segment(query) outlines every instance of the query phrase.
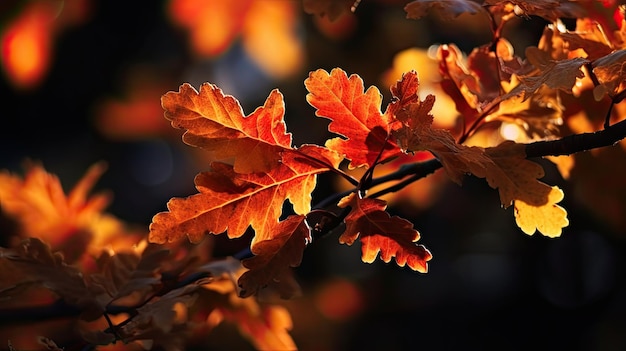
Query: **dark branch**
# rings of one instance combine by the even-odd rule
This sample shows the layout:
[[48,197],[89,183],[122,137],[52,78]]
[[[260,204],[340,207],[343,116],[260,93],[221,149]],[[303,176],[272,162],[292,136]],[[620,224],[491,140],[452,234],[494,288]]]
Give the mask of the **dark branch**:
[[603,147],[611,146],[618,142],[626,137],[626,120],[623,120],[603,130],[591,133],[583,133],[566,136],[560,139],[548,141],[539,141],[527,144],[526,149],[526,155],[530,158],[535,157],[568,155]]

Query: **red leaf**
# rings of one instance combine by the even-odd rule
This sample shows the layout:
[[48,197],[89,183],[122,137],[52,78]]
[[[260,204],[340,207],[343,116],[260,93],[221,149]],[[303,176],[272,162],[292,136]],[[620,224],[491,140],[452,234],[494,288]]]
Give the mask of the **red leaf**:
[[424,273],[429,269],[427,263],[432,257],[431,253],[422,245],[414,244],[420,237],[419,232],[413,228],[413,223],[397,216],[391,216],[385,211],[386,202],[378,199],[360,198],[354,193],[341,200],[340,207],[351,206],[351,211],[345,219],[346,229],[339,239],[340,243],[352,245],[360,235],[362,244],[362,260],[367,263],[373,262],[380,251],[380,258],[387,263],[395,256],[396,262],[399,266],[408,265],[411,269]]

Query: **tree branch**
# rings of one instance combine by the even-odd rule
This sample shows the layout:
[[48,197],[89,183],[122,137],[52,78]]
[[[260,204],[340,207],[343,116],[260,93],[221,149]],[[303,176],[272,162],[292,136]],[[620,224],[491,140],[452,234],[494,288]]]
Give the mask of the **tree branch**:
[[623,120],[605,129],[590,133],[585,133],[569,135],[556,140],[544,141],[539,141],[527,144],[525,149],[527,157],[532,158],[532,157],[553,156],[569,155],[589,150],[613,145],[626,137],[626,120]]

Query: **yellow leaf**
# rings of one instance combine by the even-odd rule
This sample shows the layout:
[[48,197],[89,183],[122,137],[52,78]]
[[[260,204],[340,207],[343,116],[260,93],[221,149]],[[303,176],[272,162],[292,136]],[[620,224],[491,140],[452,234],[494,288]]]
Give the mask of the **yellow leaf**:
[[516,223],[523,232],[529,235],[533,235],[537,230],[547,237],[556,237],[560,236],[563,228],[569,224],[566,211],[561,207],[556,204],[563,199],[563,192],[557,186],[551,188],[546,204],[536,205],[529,204],[521,200],[516,200],[514,204]]

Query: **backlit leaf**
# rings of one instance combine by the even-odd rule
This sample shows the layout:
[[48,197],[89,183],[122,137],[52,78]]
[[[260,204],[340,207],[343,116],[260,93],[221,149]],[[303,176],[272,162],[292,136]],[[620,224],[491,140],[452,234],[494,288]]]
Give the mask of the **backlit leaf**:
[[619,50],[596,60],[592,63],[593,71],[598,80],[608,91],[612,96],[626,89],[626,49],[623,50]]
[[390,216],[385,210],[387,202],[377,199],[361,198],[353,193],[341,201],[340,206],[352,208],[345,219],[346,229],[339,239],[340,243],[351,245],[360,237],[362,252],[362,260],[367,263],[372,263],[380,252],[380,258],[387,263],[394,257],[399,266],[407,265],[413,270],[424,273],[429,269],[427,263],[432,257],[431,253],[422,245],[416,243],[420,237],[419,232],[413,228],[413,224],[405,219],[395,216]]
[[304,84],[308,91],[307,100],[310,105],[316,108],[316,116],[331,119],[328,130],[342,136],[331,139],[325,143],[328,148],[344,155],[350,161],[350,167],[355,168],[363,166],[371,167],[380,154],[380,160],[385,160],[400,153],[400,149],[389,137],[389,124],[391,120],[389,116],[380,112],[382,97],[380,91],[373,86],[364,91],[363,80],[357,75],[348,76],[343,70],[336,68],[329,73],[321,69],[310,73]]
[[291,149],[291,134],[287,133],[283,118],[285,109],[282,94],[276,90],[271,93],[263,106],[256,109],[252,114],[245,116],[239,102],[233,97],[225,94],[215,85],[204,83],[197,92],[189,83],[182,84],[178,92],[169,92],[162,97],[162,104],[165,111],[165,117],[171,121],[173,127],[186,130],[183,136],[184,143],[207,150],[212,159],[221,161],[232,160],[235,172],[242,173],[265,172],[278,165],[281,151]]
[[[229,238],[237,238],[244,234],[248,226],[252,226],[257,235],[252,244],[259,238],[264,240],[272,237],[271,232],[277,223],[282,211],[284,200],[290,200],[296,213],[305,214],[310,211],[311,193],[315,187],[317,174],[328,171],[330,167],[337,167],[339,160],[337,155],[317,146],[306,145],[293,152],[284,153],[280,164],[266,173],[256,173],[244,174],[236,173],[232,166],[216,162],[211,165],[211,171],[201,173],[196,176],[195,183],[199,193],[185,198],[173,198],[168,203],[168,211],[155,215],[150,226],[150,241],[158,243],[170,242],[187,236],[192,242],[199,242],[206,233],[218,234],[227,231]],[[314,158],[321,161],[314,162],[309,159]]]
[[554,186],[548,194],[546,203],[540,206],[529,204],[522,200],[515,200],[514,207],[516,222],[520,229],[525,233],[531,235],[538,229],[544,235],[551,237],[557,237],[561,235],[562,229],[567,226],[569,222],[566,216],[566,211],[561,207],[556,204],[563,199],[564,193],[558,187]]
[[[401,124],[394,124],[394,133],[399,143],[408,151],[426,150],[432,153],[439,159],[450,178],[460,185],[464,176],[470,173],[480,178],[485,178],[490,186],[499,191],[502,207],[507,208],[515,201],[520,201],[516,217],[518,223],[526,233],[532,234],[537,229],[547,236],[557,236],[568,223],[565,210],[555,204],[563,198],[556,195],[559,189],[554,189],[538,180],[544,175],[543,167],[525,158],[524,145],[507,142],[491,148],[470,147],[457,143],[448,131],[432,128],[433,117],[430,113],[433,97],[429,96],[423,102],[418,99],[395,112],[395,117]],[[400,82],[392,91],[399,101],[414,101],[404,95],[417,93],[416,83]],[[416,75],[404,75],[403,80],[417,81]],[[537,226],[531,230],[532,225]]]
[[567,92],[571,92],[578,78],[584,77],[581,67],[590,62],[586,59],[578,57],[577,58],[555,61],[550,60],[540,67],[537,67],[540,71],[536,74],[524,76],[519,76],[520,84],[508,93],[504,98],[521,94],[527,99],[544,85],[552,89],[559,89]]

